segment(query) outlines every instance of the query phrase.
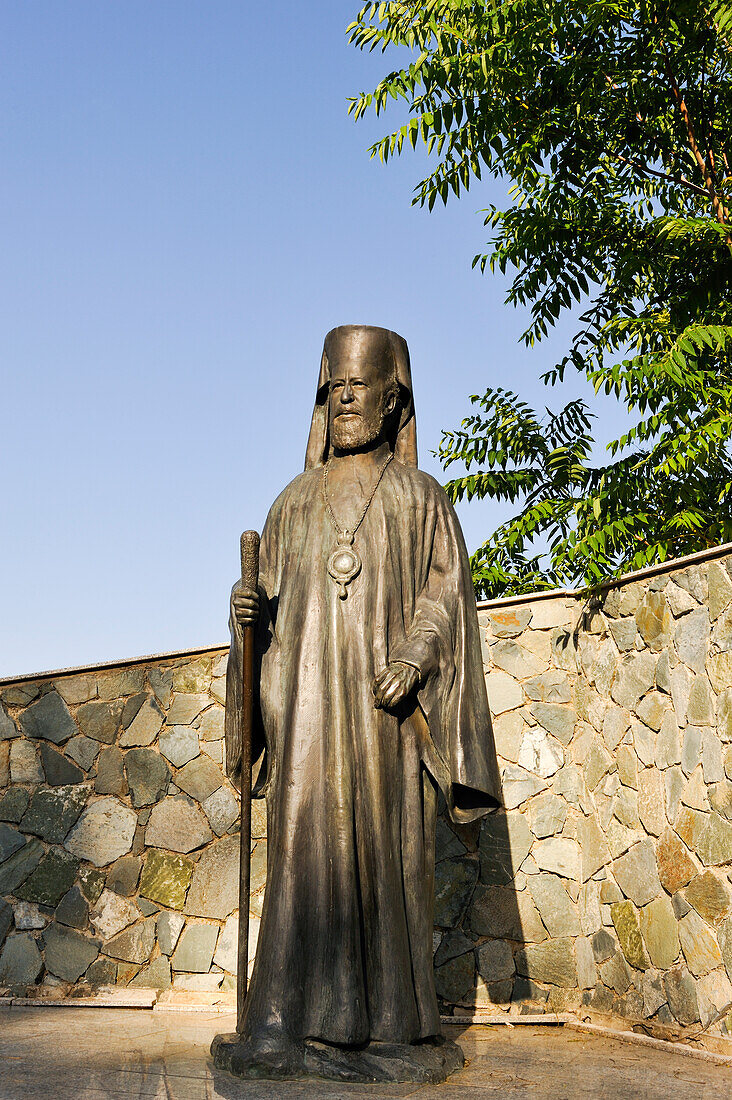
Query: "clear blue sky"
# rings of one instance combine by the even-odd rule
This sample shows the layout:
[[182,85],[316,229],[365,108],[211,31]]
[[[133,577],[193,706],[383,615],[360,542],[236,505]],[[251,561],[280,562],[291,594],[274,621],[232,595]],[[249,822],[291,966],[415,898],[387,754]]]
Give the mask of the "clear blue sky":
[[[468,410],[467,395],[493,383],[511,387],[539,403],[548,396],[536,380],[562,342],[531,352],[516,343],[526,318],[503,304],[504,283],[470,270],[485,237],[479,210],[493,198],[503,201],[504,185],[487,184],[445,210],[430,215],[409,205],[421,164],[413,154],[385,167],[369,159],[367,147],[386,123],[354,123],[347,115],[347,97],[374,83],[387,62],[347,47],[344,30],[358,2],[276,0],[256,5],[234,0],[29,1],[0,8],[0,200],[3,258],[0,267],[0,446],[3,522],[0,543],[0,676],[220,642],[227,636],[228,591],[238,568],[238,535],[244,527],[261,527],[273,497],[301,469],[323,335],[336,324],[362,322],[395,328],[410,343],[423,468],[441,476],[433,455],[442,427],[455,426]],[[506,511],[488,502],[460,509],[468,544],[473,549]]]

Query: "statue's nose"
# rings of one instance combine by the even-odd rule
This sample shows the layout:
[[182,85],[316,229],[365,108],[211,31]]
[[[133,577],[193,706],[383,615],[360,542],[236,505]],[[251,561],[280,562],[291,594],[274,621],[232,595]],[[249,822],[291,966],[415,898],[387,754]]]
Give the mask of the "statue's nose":
[[351,403],[354,399],[354,394],[349,382],[346,382],[342,391],[341,396],[341,403]]

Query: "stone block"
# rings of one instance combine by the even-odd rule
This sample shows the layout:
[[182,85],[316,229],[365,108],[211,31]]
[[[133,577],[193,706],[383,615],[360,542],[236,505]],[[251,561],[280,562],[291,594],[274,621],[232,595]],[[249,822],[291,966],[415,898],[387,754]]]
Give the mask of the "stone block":
[[635,751],[631,745],[622,744],[618,748],[616,754],[616,763],[618,771],[618,775],[622,784],[630,789],[637,790],[637,781],[638,761]]
[[732,1003],[732,984],[724,970],[720,969],[706,975],[697,981],[697,993],[701,1025],[705,1027],[719,1019],[721,1013],[725,1013]]
[[530,713],[541,727],[556,738],[565,746],[571,742],[574,732],[577,716],[575,709],[570,704],[556,703],[533,702],[530,708]]
[[591,938],[591,945],[594,959],[597,964],[603,963],[613,956],[618,948],[615,940],[611,934],[603,928],[597,931]]
[[668,604],[674,617],[677,618],[693,610],[697,609],[699,605],[692,595],[670,580],[664,591]]
[[61,678],[54,683],[55,689],[68,705],[76,705],[94,699],[97,693],[97,682],[94,674],[78,674]]
[[43,855],[43,848],[39,841],[34,839],[26,843],[0,864],[0,896],[14,894],[17,888],[26,881],[38,865]]
[[675,647],[679,657],[686,666],[696,673],[704,673],[709,648],[710,634],[710,626],[708,613],[706,609],[702,608],[686,615],[677,621],[675,629]]
[[[179,788],[201,803],[220,787],[223,782],[222,772],[208,756],[199,756],[177,772],[175,781]],[[191,698],[191,696],[182,696],[182,698]]]
[[502,789],[504,806],[508,810],[516,809],[534,795],[547,788],[547,783],[518,765],[508,764],[502,772]]
[[20,783],[35,784],[44,782],[44,775],[37,750],[32,742],[21,739],[16,739],[11,742],[9,758],[10,777],[12,783]]
[[692,676],[689,670],[683,664],[679,664],[671,671],[671,690],[672,702],[677,723],[682,729],[686,724],[686,718],[689,696],[692,684]]
[[[479,948],[477,952],[477,964],[478,972],[485,982],[491,984],[504,980],[512,979],[515,969],[512,951],[510,945],[502,941],[496,940],[490,940]],[[472,965],[472,951],[468,957]]]
[[582,932],[576,907],[559,878],[551,874],[539,874],[531,876],[528,887],[543,922],[551,937],[557,938],[578,936]]
[[652,964],[662,970],[668,970],[676,961],[679,954],[680,946],[677,928],[677,919],[670,900],[663,894],[643,908],[640,914],[640,924],[644,942]]
[[611,956],[607,961],[600,965],[600,974],[603,984],[620,996],[627,992],[633,982],[633,975],[623,954],[618,951]]
[[565,988],[575,988],[577,984],[577,973],[571,939],[557,939],[538,944],[527,944],[516,952],[516,968],[519,974],[537,981],[555,985]]
[[531,624],[532,629],[539,630],[552,629],[558,627],[572,625],[575,617],[575,602],[561,597],[551,597],[547,599],[531,601],[528,605],[532,613]]
[[164,715],[156,700],[151,697],[146,697],[130,724],[122,733],[119,739],[119,746],[124,747],[136,747],[149,746],[159,734],[164,722]]
[[695,981],[684,967],[674,967],[663,976],[663,983],[667,1001],[671,1012],[676,1021],[683,1026],[688,1026],[695,1023],[699,1020],[699,1010]]
[[637,632],[637,626],[635,618],[624,618],[610,621],[609,626],[610,632],[615,643],[618,649],[621,653],[634,649]]
[[229,831],[238,819],[240,812],[239,802],[231,791],[226,786],[221,786],[202,801],[202,807],[213,831],[218,837]]
[[78,869],[78,861],[62,850],[51,848],[24,882],[15,889],[15,896],[21,899],[52,907],[56,906],[64,895],[73,885]]
[[732,742],[732,688],[728,687],[722,692],[717,700],[716,712],[717,714],[717,731],[720,738],[723,742],[728,743]]
[[10,745],[8,741],[0,742],[0,789],[7,787],[10,782]]
[[33,936],[28,933],[20,933],[8,937],[0,954],[0,986],[32,985],[36,982],[43,968],[43,960]]
[[717,939],[723,959],[728,975],[732,978],[732,916],[726,920],[722,922],[717,931]]
[[104,671],[98,677],[98,695],[100,699],[109,700],[117,700],[121,697],[133,695],[143,691],[145,670],[140,667],[128,667]]
[[89,738],[105,744],[112,744],[115,740],[119,728],[123,706],[122,701],[116,700],[112,702],[95,701],[87,703],[79,707],[76,713],[77,721],[82,734]]
[[173,675],[171,670],[166,670],[159,668],[153,668],[148,671],[148,680],[158,702],[163,709],[169,707],[172,694]]
[[188,922],[181,935],[172,957],[172,967],[174,971],[184,971],[190,973],[207,973],[210,969],[218,935],[218,926],[196,922]]
[[87,970],[85,976],[85,980],[94,991],[102,987],[111,986],[116,985],[118,964],[112,960],[100,956]]
[[180,692],[203,693],[207,691],[211,678],[211,657],[202,657],[192,661],[187,658],[185,662],[175,666],[172,670],[174,692]]
[[689,969],[697,978],[724,964],[721,952],[712,931],[704,922],[696,911],[692,910],[679,921],[678,928],[681,945]]
[[13,909],[9,903],[0,898],[0,948],[2,947],[7,935],[13,924],[14,916]]
[[640,907],[651,901],[661,893],[661,888],[653,845],[650,840],[642,840],[613,862],[613,873],[615,880],[628,898]]
[[662,770],[681,762],[680,731],[673,711],[667,711],[664,716],[655,746],[655,766]]
[[611,698],[621,706],[629,710],[634,710],[642,696],[651,689],[655,681],[656,657],[647,651],[632,653],[623,656],[611,689]]
[[[236,975],[237,971],[238,941],[238,931],[239,927],[238,914],[231,914],[227,919],[219,935],[213,960],[214,964],[232,975]],[[467,941],[472,950],[472,943]]]
[[696,847],[696,853],[706,866],[714,866],[729,863],[732,850],[732,825],[721,817],[718,813],[713,812],[708,815],[708,820]]
[[134,893],[139,879],[141,867],[141,860],[139,856],[127,855],[117,860],[112,866],[107,875],[106,884],[108,889],[118,894],[129,897]]
[[549,792],[544,792],[530,802],[531,829],[535,836],[541,839],[561,833],[563,827],[566,820],[568,809],[564,800]]
[[581,856],[581,878],[583,882],[590,878],[610,862],[610,853],[603,834],[596,821],[593,817],[583,817],[577,823],[577,840],[579,844]]
[[84,735],[79,734],[67,742],[65,749],[67,757],[72,759],[85,771],[90,771],[100,747],[98,742]]
[[88,922],[88,904],[79,887],[75,885],[68,890],[59,903],[54,914],[56,922],[77,929],[85,929]]
[[558,670],[550,670],[528,680],[522,685],[528,699],[538,702],[561,704],[571,703],[572,699],[571,688],[565,673]]
[[723,763],[722,744],[715,730],[710,727],[705,727],[702,732],[702,741],[701,754],[704,782],[709,785],[723,781],[725,776]]
[[732,652],[727,651],[720,653],[710,655],[707,664],[707,672],[713,688],[718,694],[724,691],[732,685]]
[[22,819],[21,828],[24,833],[36,835],[50,843],[61,843],[79,818],[87,799],[88,789],[82,786],[39,788],[33,792],[29,805]]
[[489,613],[490,628],[494,637],[499,638],[515,637],[523,633],[531,621],[532,617],[532,607],[525,605],[517,605],[508,607],[496,609]]
[[171,984],[171,971],[169,958],[161,955],[147,966],[140,970],[130,982],[130,986],[139,986],[145,988],[160,990],[167,989]]
[[136,814],[113,796],[105,796],[87,807],[67,838],[65,844],[68,851],[98,867],[107,865],[130,851],[137,821]]
[[[437,866],[435,872],[435,899],[434,922],[438,927],[453,927],[459,922],[469,903],[478,877],[478,864],[472,860],[442,860]],[[186,910],[191,911],[191,895]],[[194,874],[194,881],[191,894],[196,886],[196,874]],[[199,915],[219,915],[213,913]],[[198,908],[204,908],[203,903]]]
[[666,828],[660,838],[656,852],[659,877],[664,889],[670,894],[674,894],[691,880],[696,872],[696,867],[684,846],[672,829]]
[[732,912],[732,902],[728,888],[721,879],[716,877],[712,871],[705,871],[691,880],[685,892],[686,899],[701,916],[704,920],[713,925],[718,925]]
[[159,750],[178,769],[198,756],[200,751],[197,732],[188,726],[175,726],[165,730],[159,737]]
[[611,904],[611,916],[622,951],[628,963],[636,969],[644,970],[648,968],[650,964],[643,945],[640,926],[634,906],[628,901],[622,901]]
[[504,938],[524,943],[537,943],[546,940],[547,934],[532,900],[527,891],[519,892],[512,888],[488,887],[479,884],[476,888],[473,902],[469,908],[466,923],[472,932],[498,939]]
[[637,708],[636,714],[647,726],[655,731],[660,731],[663,720],[668,712],[670,701],[666,695],[658,691],[651,691],[642,699]]
[[173,699],[170,709],[166,717],[166,721],[169,726],[190,725],[211,702],[210,695],[206,693],[177,693]]
[[22,714],[19,721],[21,731],[25,737],[35,739],[44,739],[60,745],[79,732],[66,704],[57,692],[51,691],[29,706]]
[[545,779],[555,774],[564,765],[564,754],[561,744],[541,727],[537,725],[526,730],[522,742],[517,763],[528,771]]
[[592,989],[596,984],[598,977],[592,946],[589,939],[582,937],[575,939],[575,952],[577,968],[578,983],[579,989]]
[[[184,856],[154,849],[146,852],[139,888],[139,893],[150,900],[168,908],[179,910],[183,908],[185,898],[193,873],[193,862]],[[235,878],[236,888],[238,894],[238,863]],[[238,837],[236,841],[238,851]]]
[[664,789],[660,773],[654,768],[645,768],[638,774],[638,813],[641,821],[647,832],[655,836],[660,836],[666,822],[664,796]]
[[521,686],[515,679],[504,672],[500,671],[495,672],[491,671],[486,676],[486,687],[491,714],[495,717],[507,711],[513,710],[523,705],[523,694]]
[[83,771],[74,763],[50,745],[43,743],[40,748],[42,764],[46,778],[46,782],[52,786],[61,786],[82,783],[85,777]]
[[110,794],[121,798],[128,793],[128,785],[125,777],[123,752],[116,746],[109,746],[100,752],[95,783],[95,789],[98,794]]
[[577,841],[560,837],[553,837],[545,840],[538,840],[533,847],[532,854],[538,866],[543,870],[552,872],[566,878],[581,882],[582,875],[581,868],[581,855]]
[[99,941],[87,937],[75,930],[53,923],[42,933],[45,946],[45,963],[47,971],[64,981],[75,982],[82,976],[99,955],[101,945]]
[[721,563],[711,562],[708,567],[708,603],[709,615],[712,620],[716,620],[726,609],[732,601],[732,585],[728,574]]
[[222,706],[215,704],[206,709],[202,714],[197,724],[197,730],[200,742],[221,741],[224,736],[224,710]]
[[155,943],[155,917],[150,917],[126,928],[104,944],[105,954],[122,961],[139,965],[145,963],[149,958]]
[[630,727],[630,713],[623,708],[610,706],[606,712],[603,722],[602,733],[605,744],[611,753],[615,752]]
[[174,796],[165,799],[154,806],[145,832],[145,842],[148,847],[164,847],[173,851],[187,853],[201,847],[209,842],[213,835],[203,814],[184,796]]
[[0,703],[0,742],[17,737],[19,732],[13,720],[9,715],[4,706]]
[[100,896],[105,884],[105,875],[93,868],[82,866],[79,871],[78,878],[79,884],[85,897],[90,905],[94,905]]
[[221,972],[197,973],[192,974],[180,972],[173,975],[172,989],[196,992],[212,992],[221,988],[225,977]]
[[607,773],[615,768],[614,761],[599,738],[594,738],[583,764],[583,770],[585,782],[589,790],[594,790],[600,781]]
[[26,839],[21,833],[7,825],[0,824],[0,864],[9,858],[26,844]]
[[517,811],[499,812],[488,815],[483,821],[479,844],[481,879],[485,883],[495,885],[504,885],[511,882],[530,850],[534,839],[530,829],[526,815]]
[[157,751],[147,748],[133,748],[125,753],[124,765],[133,806],[137,808],[155,803],[167,789],[170,781],[170,769]]
[[[167,956],[171,956],[175,948],[186,919],[181,914],[174,912],[161,912],[157,918],[157,937],[161,952]],[[234,949],[234,969],[232,973],[236,973],[236,949]],[[236,918],[231,917],[226,920],[228,925],[229,921]],[[217,962],[217,966],[222,964]]]
[[652,651],[657,653],[667,648],[670,641],[673,621],[670,609],[662,592],[647,591],[635,614],[635,619],[639,630],[646,644]]

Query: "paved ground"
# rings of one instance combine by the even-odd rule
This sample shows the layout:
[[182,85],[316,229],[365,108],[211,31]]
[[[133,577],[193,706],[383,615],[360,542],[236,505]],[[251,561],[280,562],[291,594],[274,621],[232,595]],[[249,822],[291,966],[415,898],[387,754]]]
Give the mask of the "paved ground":
[[594,1098],[609,1100],[719,1100],[732,1096],[732,1069],[677,1055],[559,1028],[525,1026],[449,1028],[450,1036],[461,1042],[469,1064],[441,1086],[389,1085],[345,1085],[316,1081],[266,1083],[237,1081],[214,1070],[207,1050],[214,1033],[234,1029],[234,1017],[201,1013],[165,1013],[158,1011],[20,1007],[0,1010],[0,1100],[103,1100],[110,1097],[144,1100],[306,1100],[310,1098],[417,1097],[421,1100],[477,1100],[484,1098],[563,1100]]

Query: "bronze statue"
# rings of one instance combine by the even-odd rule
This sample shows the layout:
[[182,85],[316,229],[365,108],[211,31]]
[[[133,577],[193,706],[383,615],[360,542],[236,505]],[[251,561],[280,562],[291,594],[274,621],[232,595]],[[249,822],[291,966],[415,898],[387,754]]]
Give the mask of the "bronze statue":
[[464,1061],[459,1047],[442,1039],[432,966],[435,819],[439,789],[455,822],[471,822],[497,806],[498,781],[469,563],[457,518],[442,488],[417,466],[416,433],[408,346],[396,332],[348,324],[326,335],[304,472],[280,494],[269,514],[261,540],[259,590],[237,584],[233,590],[226,726],[227,771],[235,778],[240,768],[241,679],[242,629],[257,621],[253,759],[262,759],[253,795],[267,798],[268,876],[255,965],[237,1035],[216,1037],[212,1048],[217,1065],[245,1077],[316,1075],[351,1080],[442,1080]]

